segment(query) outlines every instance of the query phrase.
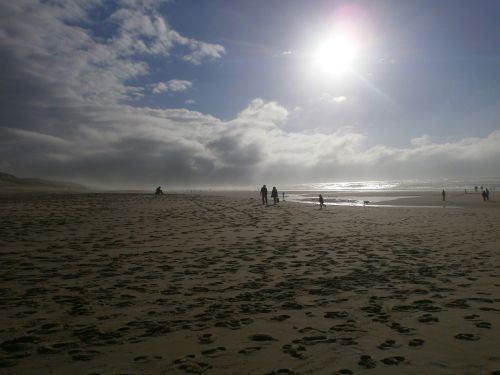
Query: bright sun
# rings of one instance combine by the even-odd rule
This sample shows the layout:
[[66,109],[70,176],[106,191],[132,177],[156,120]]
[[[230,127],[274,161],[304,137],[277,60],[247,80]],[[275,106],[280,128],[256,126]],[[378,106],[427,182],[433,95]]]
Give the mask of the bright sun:
[[331,36],[320,44],[314,55],[314,60],[317,66],[322,72],[322,73],[332,75],[343,74],[352,68],[357,52],[357,47],[354,41],[346,35],[338,33]]

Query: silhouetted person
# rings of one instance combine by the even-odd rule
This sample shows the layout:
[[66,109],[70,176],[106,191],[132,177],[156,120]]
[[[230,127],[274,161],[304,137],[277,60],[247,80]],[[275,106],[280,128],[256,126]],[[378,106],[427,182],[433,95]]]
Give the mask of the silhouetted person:
[[285,201],[285,192],[282,192],[282,200]]
[[260,191],[260,194],[262,199],[262,203],[266,205],[268,204],[267,195],[268,191],[266,185],[263,185],[263,186]]
[[320,211],[324,205],[326,207],[324,204],[324,200],[321,194],[319,194],[319,197]]
[[446,193],[444,189],[442,191],[442,200],[445,201],[446,195]]
[[163,195],[163,190],[162,192],[161,186],[159,186],[156,188],[155,195]]
[[489,201],[489,193],[490,193],[487,187],[485,190],[486,200]]
[[482,195],[483,201],[486,201],[486,191],[484,191],[480,194]]
[[276,204],[279,200],[278,196],[278,192],[276,188],[277,187],[273,187],[272,189],[271,196],[273,199],[273,204]]

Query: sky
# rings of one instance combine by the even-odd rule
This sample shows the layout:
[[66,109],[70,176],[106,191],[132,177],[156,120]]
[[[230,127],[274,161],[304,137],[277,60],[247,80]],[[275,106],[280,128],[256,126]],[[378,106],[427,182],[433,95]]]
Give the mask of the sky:
[[355,180],[500,177],[500,2],[493,0],[350,1],[302,0],[203,1],[121,0],[20,0],[0,2],[0,171],[22,176],[72,181],[98,187],[120,188],[250,186]]

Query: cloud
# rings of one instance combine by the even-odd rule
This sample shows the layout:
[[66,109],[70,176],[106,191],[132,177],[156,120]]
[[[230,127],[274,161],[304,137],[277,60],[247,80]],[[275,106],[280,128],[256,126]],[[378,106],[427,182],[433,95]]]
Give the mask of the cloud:
[[72,144],[66,140],[56,136],[52,135],[45,134],[33,131],[18,129],[13,129],[5,128],[5,130],[10,132],[14,135],[21,139],[29,140],[37,144],[46,144],[50,146],[56,147],[63,146],[69,146]]
[[324,92],[319,98],[319,101],[330,102],[338,103],[339,104],[345,102],[347,99],[347,97],[342,95],[338,96],[335,96],[328,92]]
[[104,0],[60,2],[49,2],[21,0],[14,2],[1,2],[0,7],[0,57],[6,64],[18,65],[17,71],[23,78],[23,82],[15,82],[13,77],[7,77],[9,84],[16,88],[20,83],[28,87],[30,78],[40,84],[40,89],[56,91],[61,98],[79,99],[91,103],[114,103],[141,98],[145,90],[130,83],[148,74],[150,70],[147,58],[153,56],[164,58],[171,57],[172,51],[177,47],[189,50],[182,59],[198,64],[207,59],[221,58],[225,51],[222,45],[207,43],[183,36],[173,29],[155,8],[161,1],[120,1],[118,8],[104,18],[102,24],[112,31],[109,36],[103,37],[95,34],[89,25],[96,24],[90,14],[97,11],[104,12],[108,9]]
[[204,58],[213,59],[221,58],[225,53],[225,49],[222,45],[216,44],[211,44],[198,41],[192,39],[182,38],[178,38],[177,40],[179,44],[186,45],[190,51],[182,57],[184,61],[187,61],[198,66]]
[[187,80],[177,80],[173,79],[175,80],[170,80],[166,82],[160,82],[153,84],[149,85],[150,90],[155,94],[159,94],[165,92],[176,92],[185,91],[192,87],[192,82]]
[[283,122],[287,119],[288,115],[288,110],[277,103],[273,102],[265,103],[262,99],[259,98],[252,100],[248,107],[241,111],[238,117],[241,120],[251,120],[254,126],[259,126],[268,127]]
[[[409,148],[397,148],[381,145],[367,148],[366,136],[352,128],[318,131],[312,122],[308,132],[290,130],[288,124],[301,109],[289,109],[277,102],[255,97],[233,118],[226,120],[188,109],[156,109],[125,104],[149,91],[164,92],[187,90],[192,87],[191,81],[173,80],[142,87],[132,85],[138,78],[149,74],[148,58],[172,59],[175,55],[190,63],[198,64],[206,59],[219,58],[224,52],[223,47],[190,39],[173,30],[157,11],[158,1],[120,0],[115,10],[104,18],[111,35],[99,36],[85,26],[92,22],[88,12],[107,9],[104,1],[42,2],[20,0],[0,3],[0,140],[0,166],[20,175],[64,179],[95,185],[123,188],[157,186],[161,183],[171,186],[199,185],[251,185],[358,178],[407,178],[466,175],[471,171],[478,175],[497,174],[500,163],[500,129],[486,136],[438,143],[425,136],[413,139]],[[343,103],[345,99],[329,94],[328,100]]]
[[410,142],[413,146],[418,146],[416,147],[422,146],[426,146],[432,144],[430,136],[425,134],[423,136],[411,139]]
[[120,105],[114,106],[65,107],[60,109],[58,122],[62,124],[66,118],[72,119],[72,127],[53,129],[51,117],[45,114],[37,126],[38,130],[4,129],[1,135],[3,141],[0,150],[0,160],[12,170],[24,175],[37,175],[115,187],[146,187],[160,183],[178,187],[187,184],[214,185],[249,185],[263,182],[277,183],[332,180],[364,177],[373,179],[392,178],[438,177],[457,175],[473,170],[481,174],[494,173],[500,160],[500,131],[496,131],[484,138],[468,138],[453,142],[443,143],[415,142],[410,148],[393,148],[382,145],[364,149],[366,136],[350,129],[331,133],[307,133],[284,131],[281,125],[288,119],[288,110],[275,102],[267,102],[257,97],[233,119],[226,121],[199,112],[182,109],[161,110]]

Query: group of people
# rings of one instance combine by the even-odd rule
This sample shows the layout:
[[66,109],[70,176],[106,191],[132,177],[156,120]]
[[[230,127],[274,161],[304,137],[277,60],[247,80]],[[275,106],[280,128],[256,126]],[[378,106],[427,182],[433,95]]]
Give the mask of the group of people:
[[[260,190],[260,195],[262,200],[262,204],[264,205],[268,205],[268,190],[265,184],[264,184]],[[273,204],[279,203],[279,194],[275,185],[272,189],[271,194],[271,198],[273,198]],[[324,203],[324,199],[320,193],[319,195],[319,199],[320,209],[327,206]],[[285,194],[286,193],[282,192],[282,196],[283,202],[285,199]]]
[[[483,201],[489,201],[489,198],[490,192],[488,188],[483,188],[483,186],[481,186],[481,195],[483,199]],[[445,201],[446,195],[446,193],[444,189],[442,191],[442,200]],[[474,190],[477,192],[478,191],[478,187],[476,185]],[[465,194],[467,194],[467,189],[465,189]]]
[[[267,196],[268,194],[268,190],[265,184],[264,184],[260,190],[260,195],[262,200],[262,204],[264,205],[268,205],[268,200]],[[273,198],[273,204],[279,203],[279,194],[275,185],[272,189],[271,194],[271,198]],[[282,197],[284,202],[285,193],[283,192],[282,192]]]

